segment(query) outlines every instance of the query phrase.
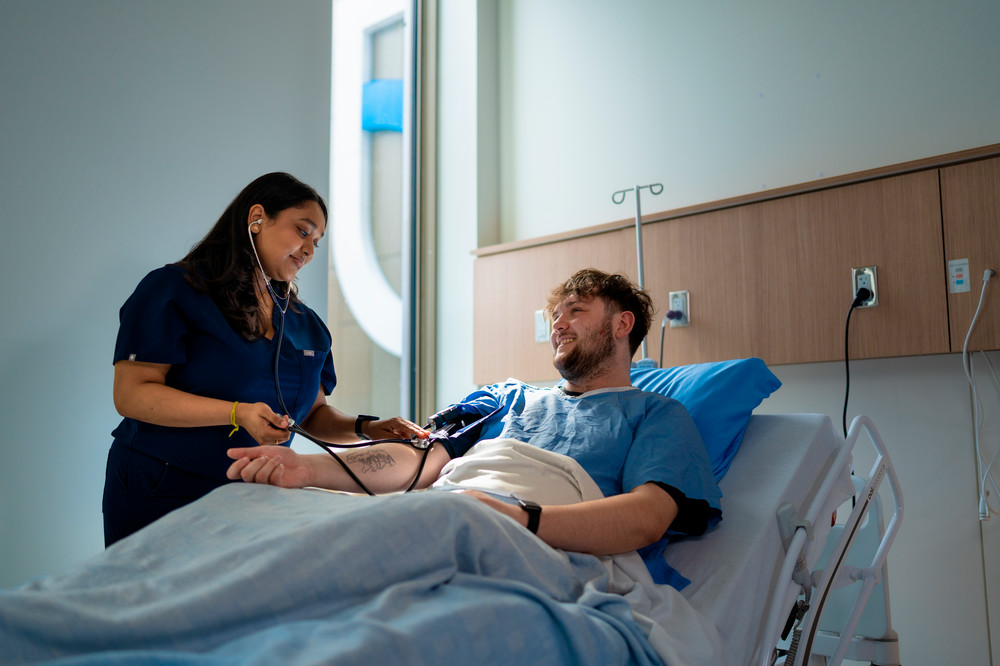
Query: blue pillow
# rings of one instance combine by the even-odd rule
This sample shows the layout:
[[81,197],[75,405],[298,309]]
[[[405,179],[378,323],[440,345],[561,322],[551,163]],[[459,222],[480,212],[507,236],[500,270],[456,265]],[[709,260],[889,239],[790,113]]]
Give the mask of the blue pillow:
[[742,441],[748,420],[753,410],[767,397],[781,386],[781,382],[759,357],[664,368],[632,368],[631,373],[632,384],[638,388],[676,399],[687,408],[705,443],[716,480],[722,480]]

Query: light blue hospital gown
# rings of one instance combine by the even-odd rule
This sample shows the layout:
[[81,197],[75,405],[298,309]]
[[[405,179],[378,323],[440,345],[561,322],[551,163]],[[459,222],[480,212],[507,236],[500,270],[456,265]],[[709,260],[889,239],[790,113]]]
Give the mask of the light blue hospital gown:
[[[504,383],[487,386],[469,395],[458,405],[461,411],[486,415],[496,411],[484,424],[477,439],[510,438],[573,458],[586,470],[606,496],[621,494],[650,481],[668,486],[682,511],[664,538],[640,551],[654,579],[681,588],[688,582],[665,563],[662,554],[670,536],[702,534],[721,520],[721,493],[713,476],[708,456],[697,429],[685,408],[676,400],[631,387],[595,390],[578,396],[568,395],[560,389],[537,388],[512,379]],[[476,440],[469,439],[464,445],[449,447],[453,457],[464,454]]]

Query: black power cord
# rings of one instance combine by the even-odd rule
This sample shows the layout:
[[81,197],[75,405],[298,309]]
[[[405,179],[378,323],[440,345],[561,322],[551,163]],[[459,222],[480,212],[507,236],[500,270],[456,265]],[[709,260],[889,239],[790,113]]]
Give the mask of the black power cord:
[[846,320],[845,329],[845,371],[846,379],[844,403],[842,421],[843,432],[846,439],[847,433],[846,417],[848,405],[850,386],[849,342],[849,327],[851,315],[856,307],[872,298],[872,292],[868,289],[863,287],[857,290],[856,296],[850,307]]

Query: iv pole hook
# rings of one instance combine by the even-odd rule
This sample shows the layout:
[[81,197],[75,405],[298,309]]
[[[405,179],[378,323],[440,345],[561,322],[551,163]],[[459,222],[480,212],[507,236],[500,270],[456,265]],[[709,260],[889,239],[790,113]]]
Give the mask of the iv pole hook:
[[[617,191],[612,194],[612,200],[614,204],[620,204],[624,202],[627,192],[635,191],[635,224],[637,251],[638,284],[641,289],[645,289],[644,280],[643,251],[642,238],[641,201],[641,189],[648,189],[652,195],[659,195],[663,189],[662,182],[645,185],[636,185],[632,187]],[[646,338],[641,342],[642,350],[642,361],[648,359]]]

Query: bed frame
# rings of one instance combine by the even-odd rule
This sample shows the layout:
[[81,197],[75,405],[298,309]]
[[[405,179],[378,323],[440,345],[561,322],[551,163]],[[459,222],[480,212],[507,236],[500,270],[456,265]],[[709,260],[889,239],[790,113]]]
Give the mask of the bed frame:
[[[717,626],[730,662],[739,666],[785,664],[836,665],[846,657],[886,665],[899,664],[898,639],[891,629],[885,559],[902,519],[902,501],[898,481],[883,443],[870,418],[856,417],[846,439],[837,431],[828,416],[819,414],[751,415],[742,444],[720,486],[723,492],[723,522],[707,535],[670,544],[666,554],[668,562],[693,582],[682,592],[693,607]],[[861,435],[867,435],[878,455],[867,479],[851,476],[852,454]],[[887,478],[892,508],[889,526],[883,530],[878,490]],[[796,635],[785,631],[795,619]],[[834,512],[840,517],[835,526],[830,523]],[[868,605],[862,623],[858,615]]]
[[[784,583],[775,590],[775,599],[786,598],[789,589],[799,588],[794,610],[796,623],[784,650],[760,653],[759,666],[769,666],[775,662],[789,666],[814,665],[837,666],[846,658],[887,666],[899,666],[898,635],[891,629],[886,558],[902,519],[903,505],[900,485],[886,448],[875,426],[867,416],[858,416],[853,422],[843,447],[831,470],[847,462],[860,435],[866,434],[876,452],[876,458],[866,480],[853,478],[856,502],[846,521],[833,527],[825,548],[812,571],[806,569],[803,560],[812,525],[823,518],[821,502],[815,501],[799,520],[793,507],[782,507],[778,516],[779,526],[787,544],[781,579]],[[782,642],[777,638],[780,623],[788,616],[779,604],[772,604],[767,617],[765,634],[776,646]],[[888,526],[883,527],[880,488],[886,479],[894,508]],[[835,481],[829,473],[817,497],[824,496],[824,488],[831,487]],[[877,589],[875,603],[868,607],[872,594]]]

